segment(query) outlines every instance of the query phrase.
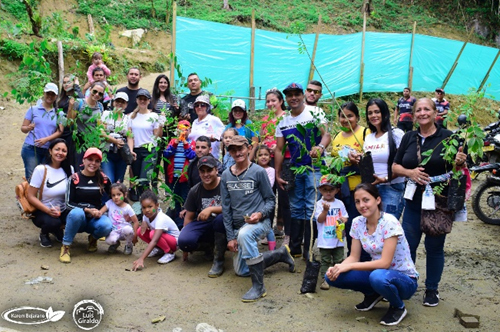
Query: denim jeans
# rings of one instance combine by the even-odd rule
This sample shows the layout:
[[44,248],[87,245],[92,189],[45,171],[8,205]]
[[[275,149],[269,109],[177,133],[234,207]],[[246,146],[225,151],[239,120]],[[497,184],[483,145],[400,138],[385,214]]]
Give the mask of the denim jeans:
[[399,220],[403,211],[405,204],[405,199],[403,198],[405,189],[405,182],[394,184],[381,184],[377,185],[378,190],[381,197],[384,211],[395,216]]
[[49,154],[48,149],[38,147],[24,143],[21,150],[21,156],[24,164],[25,172],[25,176],[28,181],[30,181],[31,176],[36,166],[42,164],[46,159]]
[[[442,274],[444,267],[444,246],[446,235],[434,236],[430,236],[426,235],[424,241],[426,253],[426,282],[425,280],[426,289],[437,290]],[[422,232],[420,228],[421,210],[421,200],[411,201],[407,199],[405,210],[403,216],[403,221],[402,225],[407,240],[409,244],[412,259],[416,264],[416,252],[422,236]]]
[[111,183],[119,182],[123,183],[127,166],[126,162],[122,159],[118,153],[107,152],[106,156],[108,161],[102,163],[101,166],[102,170],[106,175],[109,179]]
[[293,190],[289,191],[289,198],[291,214],[291,218],[304,220],[309,219],[313,213],[315,203],[322,196],[318,193],[316,198],[316,189],[319,184],[321,173],[318,171],[313,174],[310,170],[301,174],[297,174],[295,180],[295,186]]
[[249,276],[249,269],[245,260],[259,256],[258,241],[262,236],[267,234],[271,229],[271,223],[269,218],[255,224],[249,224],[247,223],[238,230],[237,240],[238,246],[238,251],[234,257],[233,262],[235,273],[239,276]]
[[220,214],[212,220],[208,221],[203,221],[195,220],[185,226],[180,233],[177,242],[180,249],[185,252],[190,252],[195,251],[198,247],[199,243],[204,242],[214,241],[214,233],[216,232],[225,234],[225,228],[223,222],[223,218],[222,214]]
[[133,174],[136,179],[135,181],[137,184],[137,193],[139,197],[149,186],[153,178],[152,173],[156,164],[156,158],[157,154],[155,150],[150,151],[149,152],[147,148],[141,147],[139,148],[134,148],[134,151],[137,155],[136,160],[134,160],[131,166]]
[[112,223],[110,219],[105,215],[104,215],[99,218],[95,218],[87,217],[83,209],[79,208],[73,208],[69,213],[66,219],[66,227],[64,232],[63,241],[63,245],[71,245],[77,233],[85,232],[90,234],[96,239],[103,237],[107,237],[112,230]]
[[403,301],[411,298],[416,291],[418,284],[416,278],[412,278],[398,271],[383,269],[379,269],[371,271],[352,270],[348,272],[340,274],[338,278],[334,281],[329,280],[325,274],[325,279],[329,285],[343,289],[348,289],[361,292],[366,295],[371,295],[376,293],[382,296],[390,302],[391,306],[398,308],[402,308],[405,306]]

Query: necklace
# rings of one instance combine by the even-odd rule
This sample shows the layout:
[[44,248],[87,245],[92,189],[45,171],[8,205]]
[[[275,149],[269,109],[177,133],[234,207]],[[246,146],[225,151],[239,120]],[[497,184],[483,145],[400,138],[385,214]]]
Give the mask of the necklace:
[[[246,175],[248,171],[250,166],[252,165],[250,164],[246,169],[243,173],[242,171],[243,174],[239,173],[241,174],[237,175],[235,174],[235,175],[238,180],[239,181],[240,181],[245,178]],[[235,168],[235,173],[238,171],[236,167]],[[242,175],[242,176],[241,180],[240,177],[238,176]]]

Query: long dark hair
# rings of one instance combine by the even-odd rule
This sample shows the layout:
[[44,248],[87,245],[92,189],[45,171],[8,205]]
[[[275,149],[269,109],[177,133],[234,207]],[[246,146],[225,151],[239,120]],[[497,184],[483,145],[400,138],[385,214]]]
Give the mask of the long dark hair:
[[381,112],[382,117],[381,130],[383,133],[387,132],[388,134],[389,149],[388,168],[388,176],[389,182],[392,181],[392,166],[397,150],[396,144],[393,137],[393,133],[391,124],[390,119],[390,112],[389,108],[387,104],[384,100],[377,98],[373,98],[368,101],[366,108],[366,121],[368,126],[372,133],[377,133],[376,127],[369,122],[368,117],[368,107],[373,105],[377,105]]
[[[57,104],[56,107],[59,108],[59,106],[62,100],[65,100],[73,95],[69,96],[68,95],[68,94],[64,88],[64,83],[63,84],[63,88],[60,90],[62,90],[59,95],[56,101]],[[71,82],[72,80],[73,82],[73,88],[69,91],[74,93],[74,74],[66,74],[65,76],[64,74],[63,81],[64,81],[64,78],[69,78]]]
[[160,74],[156,79],[153,86],[151,103],[152,109],[154,112],[156,110],[156,106],[162,94],[162,93],[159,88],[159,83],[162,78],[163,78],[167,81],[168,85],[168,87],[164,94],[165,99],[168,103],[173,104],[173,95],[171,94],[170,87],[170,82],[169,78],[165,75],[164,74]]
[[347,102],[346,102],[341,105],[338,111],[338,116],[340,117],[341,114],[343,109],[346,109],[354,113],[355,115],[358,119],[358,121],[360,117],[359,114],[359,110],[355,103],[351,101]]
[[[381,198],[380,194],[376,186],[370,183],[359,183],[355,188],[353,192],[354,193],[359,190],[363,190],[365,191],[376,199],[380,197]],[[378,207],[379,211],[383,212],[383,204],[382,199],[378,205]]]
[[[54,146],[60,143],[64,143],[66,147],[67,151],[67,155],[65,159],[61,162],[61,167],[64,171],[68,178],[72,175],[71,165],[68,157],[70,152],[67,143],[64,139],[60,138],[55,138],[57,139],[52,140],[48,148],[49,152],[50,151],[54,148]],[[50,154],[46,156],[45,164],[47,165],[51,165],[52,163],[52,158]]]
[[[228,119],[232,126],[235,127],[236,125],[236,121],[233,115],[233,110],[231,110],[228,115]],[[247,118],[248,120],[248,115],[246,110],[244,110],[244,114],[242,119],[241,120],[242,127],[246,125]]]
[[282,110],[286,110],[286,108],[283,95],[277,88],[271,88],[273,89],[269,89],[266,93],[266,101],[269,94],[272,94],[278,98],[278,99],[281,103],[281,108]]
[[123,194],[124,200],[127,204],[130,204],[130,201],[127,196],[128,191],[126,185],[122,183],[119,182],[111,184],[110,191],[110,197],[113,189],[116,188]]

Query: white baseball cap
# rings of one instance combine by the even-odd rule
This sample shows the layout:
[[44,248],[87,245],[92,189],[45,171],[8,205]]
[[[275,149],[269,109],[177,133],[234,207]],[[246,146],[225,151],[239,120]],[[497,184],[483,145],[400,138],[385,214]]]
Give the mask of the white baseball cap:
[[129,99],[128,95],[124,92],[119,92],[114,96],[113,100],[120,99],[125,100],[127,103],[129,100]]
[[236,99],[238,100],[233,101],[231,110],[232,110],[237,107],[241,108],[244,111],[246,111],[246,106],[245,101],[241,99]]
[[57,96],[59,92],[57,85],[53,83],[47,83],[44,88],[44,93],[49,92],[54,92]]

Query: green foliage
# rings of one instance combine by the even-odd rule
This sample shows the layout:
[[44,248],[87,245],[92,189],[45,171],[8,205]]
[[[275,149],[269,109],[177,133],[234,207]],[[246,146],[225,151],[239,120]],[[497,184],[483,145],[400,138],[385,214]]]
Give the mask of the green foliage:
[[11,14],[16,18],[21,20],[23,19],[27,19],[28,17],[26,13],[26,9],[24,5],[21,1],[17,0],[11,0],[9,1],[4,1],[3,0],[2,5],[5,10]]
[[75,35],[68,31],[70,30],[70,25],[68,21],[64,19],[61,13],[55,12],[50,16],[43,17],[42,23],[42,27],[40,32],[42,36],[46,38],[50,37],[55,38],[62,40],[71,39],[75,39]]
[[29,46],[23,43],[17,42],[13,40],[6,39],[4,40],[0,40],[0,53],[1,55],[6,57],[10,60],[17,60],[22,59],[25,54],[29,52],[30,48]]

